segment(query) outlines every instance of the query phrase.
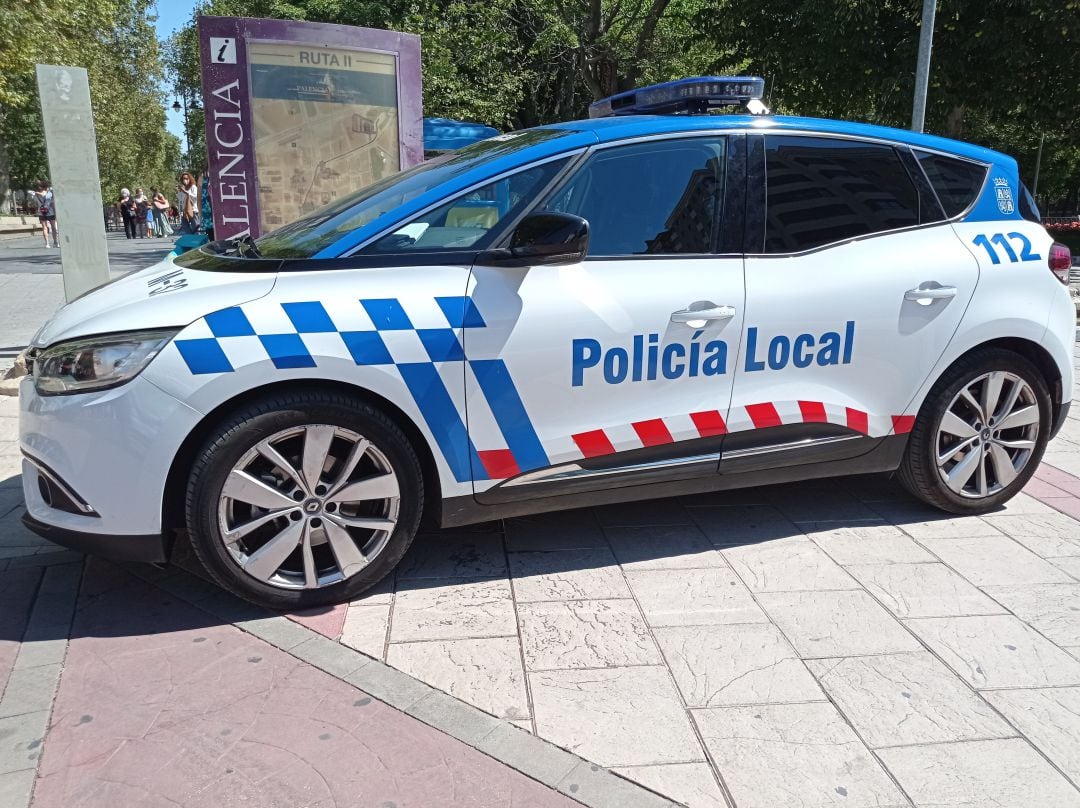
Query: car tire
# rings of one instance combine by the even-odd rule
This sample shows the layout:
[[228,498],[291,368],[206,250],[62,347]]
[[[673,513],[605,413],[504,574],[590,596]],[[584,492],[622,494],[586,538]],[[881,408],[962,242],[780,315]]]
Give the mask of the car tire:
[[225,589],[261,606],[286,610],[340,603],[354,598],[380,581],[401,560],[414,538],[423,509],[423,481],[419,460],[406,435],[386,413],[362,400],[334,392],[312,391],[275,394],[248,404],[228,416],[212,431],[195,458],[186,493],[186,521],[194,552],[211,577]]
[[[1023,488],[1042,459],[1052,425],[1052,404],[1049,389],[1040,371],[1027,358],[1006,349],[982,348],[961,358],[944,373],[929,393],[916,419],[899,471],[899,479],[906,489],[923,501],[945,511],[958,514],[982,514],[1000,506]],[[987,403],[993,404],[990,416],[986,417]],[[983,394],[995,397],[992,403]]]

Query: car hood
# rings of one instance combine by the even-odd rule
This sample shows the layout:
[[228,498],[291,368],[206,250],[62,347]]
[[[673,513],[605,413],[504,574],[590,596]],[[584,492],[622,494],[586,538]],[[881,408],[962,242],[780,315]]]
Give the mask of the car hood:
[[262,297],[271,291],[277,278],[277,273],[234,273],[195,270],[175,265],[170,258],[143,270],[130,274],[86,294],[62,307],[36,334],[31,344],[36,347],[45,347],[64,340],[97,334],[185,326],[204,315]]

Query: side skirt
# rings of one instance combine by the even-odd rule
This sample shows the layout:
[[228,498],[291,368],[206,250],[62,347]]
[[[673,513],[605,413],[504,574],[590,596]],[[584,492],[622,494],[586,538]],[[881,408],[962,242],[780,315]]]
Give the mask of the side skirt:
[[666,481],[655,480],[637,485],[490,504],[481,504],[472,496],[454,497],[442,500],[440,523],[444,528],[524,515],[599,505],[660,498],[840,476],[895,471],[900,464],[908,439],[907,434],[874,439],[875,446],[858,457],[726,474],[715,473],[691,478]]

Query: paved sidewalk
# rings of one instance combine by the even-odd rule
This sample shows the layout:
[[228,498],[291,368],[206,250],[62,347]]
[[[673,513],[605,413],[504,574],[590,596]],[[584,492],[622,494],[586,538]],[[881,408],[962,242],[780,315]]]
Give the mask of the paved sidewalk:
[[[15,354],[24,347],[37,329],[64,301],[60,248],[45,248],[40,236],[0,240],[0,300],[4,301],[3,316],[0,320],[0,375],[11,365]],[[111,272],[114,278],[132,271],[144,268],[162,259],[172,247],[173,239],[126,239],[122,233],[107,233]]]
[[83,579],[67,652],[34,790],[33,805],[42,808],[81,806],[262,806],[524,806],[565,808],[573,802],[467,745],[388,706],[355,687],[108,564],[91,561]]
[[[422,536],[391,580],[352,604],[286,618],[257,613],[178,569],[119,568],[64,551],[22,529],[15,399],[0,399],[0,808],[33,806],[246,805],[378,806],[597,805],[671,805],[654,791],[693,808],[724,806],[1080,807],[1080,402],[1024,493],[996,514],[951,518],[918,504],[887,478],[849,478],[550,514]],[[0,294],[5,294],[4,253],[0,244]]]

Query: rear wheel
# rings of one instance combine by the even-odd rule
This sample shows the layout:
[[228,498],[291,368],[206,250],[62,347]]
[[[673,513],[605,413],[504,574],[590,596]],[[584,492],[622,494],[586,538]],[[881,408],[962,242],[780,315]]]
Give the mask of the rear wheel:
[[930,504],[953,513],[981,513],[995,508],[1015,495],[1028,481],[1042,457],[1049,435],[1052,415],[1051,400],[1047,385],[1038,369],[1023,356],[1001,349],[985,349],[974,353],[957,362],[932,389],[916,421],[900,471],[900,479],[909,491]]
[[354,598],[386,575],[401,559],[415,535],[423,504],[422,482],[418,459],[404,434],[383,412],[363,402],[333,393],[310,392],[275,396],[248,406],[224,422],[207,441],[195,465],[188,487],[187,520],[195,553],[218,584],[260,605],[285,609],[334,603]]

